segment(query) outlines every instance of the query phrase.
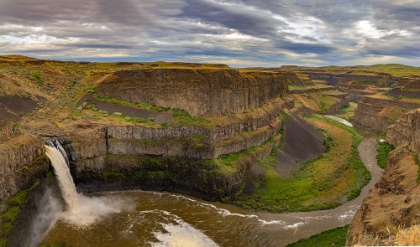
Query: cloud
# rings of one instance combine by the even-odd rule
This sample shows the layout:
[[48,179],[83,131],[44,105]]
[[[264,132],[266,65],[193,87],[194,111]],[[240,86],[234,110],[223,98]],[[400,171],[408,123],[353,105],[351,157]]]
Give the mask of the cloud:
[[118,1],[98,0],[63,0],[59,1],[47,0],[30,1],[16,0],[12,1],[0,1],[0,54],[18,53],[41,58],[101,61],[151,61],[156,60],[202,62],[225,62],[235,66],[267,66],[274,67],[286,64],[319,65],[360,63],[364,57],[366,62],[396,60],[420,66],[420,61],[413,59],[420,55],[417,45],[420,34],[420,2],[416,0],[316,0],[312,1],[302,0],[286,1],[268,0],[264,1],[248,0],[157,0],[153,1],[139,0],[122,0]]

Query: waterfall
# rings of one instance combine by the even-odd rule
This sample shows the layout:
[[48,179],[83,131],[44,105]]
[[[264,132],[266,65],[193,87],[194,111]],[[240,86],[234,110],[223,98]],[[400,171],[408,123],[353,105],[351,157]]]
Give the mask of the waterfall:
[[45,142],[46,154],[50,160],[55,172],[63,198],[64,198],[67,208],[66,212],[62,212],[59,216],[59,218],[67,221],[72,224],[80,226],[85,226],[94,223],[97,219],[110,213],[117,213],[123,210],[133,211],[134,207],[132,201],[118,196],[105,196],[107,197],[96,196],[88,197],[78,193],[69,169],[69,159],[64,149],[58,140],[49,140]]
[[[68,159],[66,154],[64,150],[58,141],[55,141],[54,146],[58,145],[57,148],[53,147],[45,146],[46,150],[46,154],[50,160],[55,172],[61,191],[63,197],[65,201],[70,212],[75,213],[79,210],[79,201],[78,196],[75,185],[72,178],[68,165]],[[63,152],[65,155],[64,157]]]
[[57,139],[52,139],[54,140],[48,140],[45,142],[47,146],[52,147],[58,150],[61,154],[65,160],[65,161],[68,167],[69,163],[69,160],[66,152],[60,143]]

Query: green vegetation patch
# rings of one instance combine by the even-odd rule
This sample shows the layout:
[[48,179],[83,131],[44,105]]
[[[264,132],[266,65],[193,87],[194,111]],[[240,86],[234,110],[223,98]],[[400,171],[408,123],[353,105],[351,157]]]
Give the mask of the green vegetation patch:
[[415,162],[416,165],[419,166],[417,178],[417,183],[420,183],[420,167],[419,154],[416,152],[413,153],[413,158]]
[[29,194],[41,183],[37,180],[31,188],[18,192],[14,197],[10,198],[5,202],[7,209],[4,213],[0,215],[0,246],[7,246],[7,238],[10,232],[15,226],[16,220],[20,213],[23,206],[27,203],[29,199]]
[[318,234],[317,234],[305,239],[302,239],[294,243],[287,245],[287,247],[324,247],[341,246],[345,246],[346,239],[346,235],[348,230],[349,225],[345,225],[347,226],[335,228],[330,230],[324,231]]
[[147,111],[166,112],[170,110],[170,107],[165,107],[157,106],[153,104],[145,103],[138,103],[121,100],[116,99],[111,97],[103,96],[99,97],[95,97],[100,101],[110,103],[118,105],[127,106],[136,106],[141,109],[147,110]]
[[44,82],[40,75],[39,71],[37,70],[31,70],[30,72],[31,76],[32,76],[36,79],[40,86],[44,86]]
[[41,244],[41,246],[39,247],[72,247],[72,246],[66,243],[60,242],[53,242],[55,243],[45,244]]
[[378,152],[377,157],[377,162],[378,166],[384,169],[386,167],[388,154],[395,149],[392,145],[387,142],[380,142],[377,151]]
[[177,109],[172,109],[172,115],[175,121],[174,124],[179,125],[186,126],[184,125],[191,126],[197,125],[210,128],[212,127],[212,125],[211,121],[203,117],[193,117],[187,112],[185,110],[176,108]]
[[[111,181],[125,181],[131,184],[135,183],[144,188],[158,188],[162,187],[201,192],[201,193],[214,196],[218,194],[223,195],[228,193],[222,182],[225,176],[216,164],[210,160],[197,160],[174,157],[166,157],[141,155],[137,156],[129,155],[116,155],[108,154],[106,163],[113,163],[117,161],[123,162],[130,167],[124,170],[104,170],[100,179]],[[213,185],[218,184],[217,188]]]
[[357,107],[357,103],[351,102],[350,101],[349,106],[346,106],[342,107],[340,113],[336,114],[336,116],[347,120],[350,121],[353,119],[354,115],[354,113]]
[[[100,97],[96,96],[99,101],[125,106],[137,107],[141,109],[149,111],[162,112],[167,112],[171,114],[174,118],[174,122],[169,124],[164,124],[162,127],[173,125],[178,126],[200,126],[210,128],[214,125],[212,123],[209,119],[202,117],[192,117],[186,110],[176,108],[172,109],[169,107],[163,107],[148,103],[131,102],[127,101],[119,100],[111,97],[103,96]],[[126,117],[128,122],[139,123],[154,124],[149,121],[137,118],[132,118]],[[92,94],[95,92],[92,88]]]

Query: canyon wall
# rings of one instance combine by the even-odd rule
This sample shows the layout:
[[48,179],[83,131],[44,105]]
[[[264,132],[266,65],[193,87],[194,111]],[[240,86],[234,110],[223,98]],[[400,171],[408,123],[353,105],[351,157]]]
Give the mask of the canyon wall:
[[388,130],[386,138],[387,142],[391,144],[395,147],[406,145],[411,150],[418,152],[420,152],[420,108],[415,110],[411,111],[398,120],[397,120],[395,124],[390,126]]
[[98,96],[105,96],[127,101],[153,104],[165,107],[178,108],[186,110],[191,116],[214,115],[224,115],[232,113],[241,113],[251,108],[256,108],[280,96],[285,96],[287,93],[287,85],[286,74],[281,72],[254,72],[240,71],[232,69],[192,69],[170,68],[163,69],[157,68],[152,69],[145,69],[118,71],[109,75],[95,86],[95,90]]
[[389,87],[399,82],[399,77],[394,77],[389,74],[385,73],[372,73],[364,72],[367,74],[354,74],[350,71],[342,70],[344,71],[330,71],[332,72],[321,70],[300,70],[299,73],[306,75],[313,81],[320,81],[327,84],[336,86],[340,83],[346,83],[350,82],[354,84],[367,84],[385,86]]
[[420,109],[416,109],[408,113],[389,127],[386,138],[388,142],[397,148],[389,154],[387,164],[383,176],[364,200],[360,208],[353,219],[348,232],[346,245],[360,244],[363,245],[394,245],[393,240],[396,233],[400,230],[409,227],[414,224],[418,224],[420,217],[420,202],[419,169],[420,136],[419,132],[420,126]]
[[360,126],[371,130],[376,131],[386,132],[389,125],[393,123],[402,116],[410,110],[420,108],[420,103],[415,101],[410,101],[402,99],[394,99],[386,97],[367,96],[362,99],[358,105],[354,115],[354,123]]
[[21,135],[0,144],[0,201],[4,201],[14,195],[21,190],[28,189],[35,181],[38,178],[45,174],[48,168],[48,160],[45,155],[44,142],[42,138],[29,135]]

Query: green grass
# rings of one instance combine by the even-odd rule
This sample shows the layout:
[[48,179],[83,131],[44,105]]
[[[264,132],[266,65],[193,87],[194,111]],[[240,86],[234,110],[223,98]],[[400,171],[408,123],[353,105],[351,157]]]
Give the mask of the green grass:
[[126,121],[131,123],[142,124],[142,123],[148,125],[152,125],[154,124],[154,120],[151,118],[147,119],[134,117],[124,117],[123,119]]
[[168,106],[167,108],[158,106],[152,104],[146,103],[139,103],[120,100],[110,97],[104,96],[100,96],[102,97],[95,97],[100,101],[110,103],[118,105],[127,106],[135,106],[141,109],[149,111],[166,112],[170,110],[170,109]]
[[346,235],[348,230],[349,225],[345,225],[347,226],[335,228],[330,230],[324,231],[318,234],[317,234],[305,239],[302,239],[294,243],[287,245],[287,247],[326,247],[341,246],[345,246],[346,239]]
[[340,112],[341,113],[335,114],[336,116],[347,120],[350,121],[353,119],[355,110],[357,107],[357,103],[351,102],[350,101],[349,106],[343,106]]
[[176,109],[172,109],[172,115],[175,121],[174,124],[183,126],[185,125],[189,126],[193,126],[197,125],[210,128],[212,127],[212,124],[210,120],[203,117],[193,117],[186,111],[182,109],[174,108]]
[[103,178],[106,180],[121,179],[125,179],[126,177],[126,175],[124,173],[111,171],[104,171],[102,174]]
[[413,153],[413,158],[415,162],[416,165],[419,166],[417,177],[417,183],[420,183],[420,162],[418,156],[419,158],[419,154],[416,152]]
[[70,247],[72,246],[66,243],[58,242],[53,242],[55,243],[45,244],[41,244],[41,246],[39,247]]
[[[247,156],[247,155],[255,153],[256,151],[266,145],[274,142],[274,137],[271,137],[261,145],[255,146],[249,149],[244,150],[240,152],[234,153],[227,155],[222,156],[216,159],[215,159],[218,164],[221,164],[225,166],[229,166],[231,167],[235,166],[235,162],[241,157]],[[273,149],[277,148],[279,147],[273,147]],[[268,159],[270,159],[269,156]]]
[[378,131],[376,131],[375,134],[381,139],[385,139],[386,137],[386,133]]
[[44,82],[40,75],[40,74],[38,70],[31,70],[30,73],[37,81],[38,82],[40,86],[44,86]]
[[[163,107],[152,104],[146,103],[131,102],[120,100],[110,97],[102,96],[104,97],[97,97],[97,99],[103,102],[106,102],[118,105],[127,106],[134,106],[144,110],[150,111],[161,112],[167,112],[171,113],[174,119],[174,123],[164,125],[161,127],[165,127],[169,125],[179,125],[196,126],[197,125],[210,128],[212,125],[210,120],[203,117],[192,117],[186,110],[176,108],[172,109],[169,107]],[[140,119],[132,118],[128,120],[128,122],[137,123],[143,123],[154,124]]]
[[386,142],[383,142],[379,143],[379,146],[377,150],[378,151],[377,158],[377,162],[378,166],[384,169],[385,168],[387,163],[387,159],[389,152],[393,151],[394,149],[394,147],[390,144]]

